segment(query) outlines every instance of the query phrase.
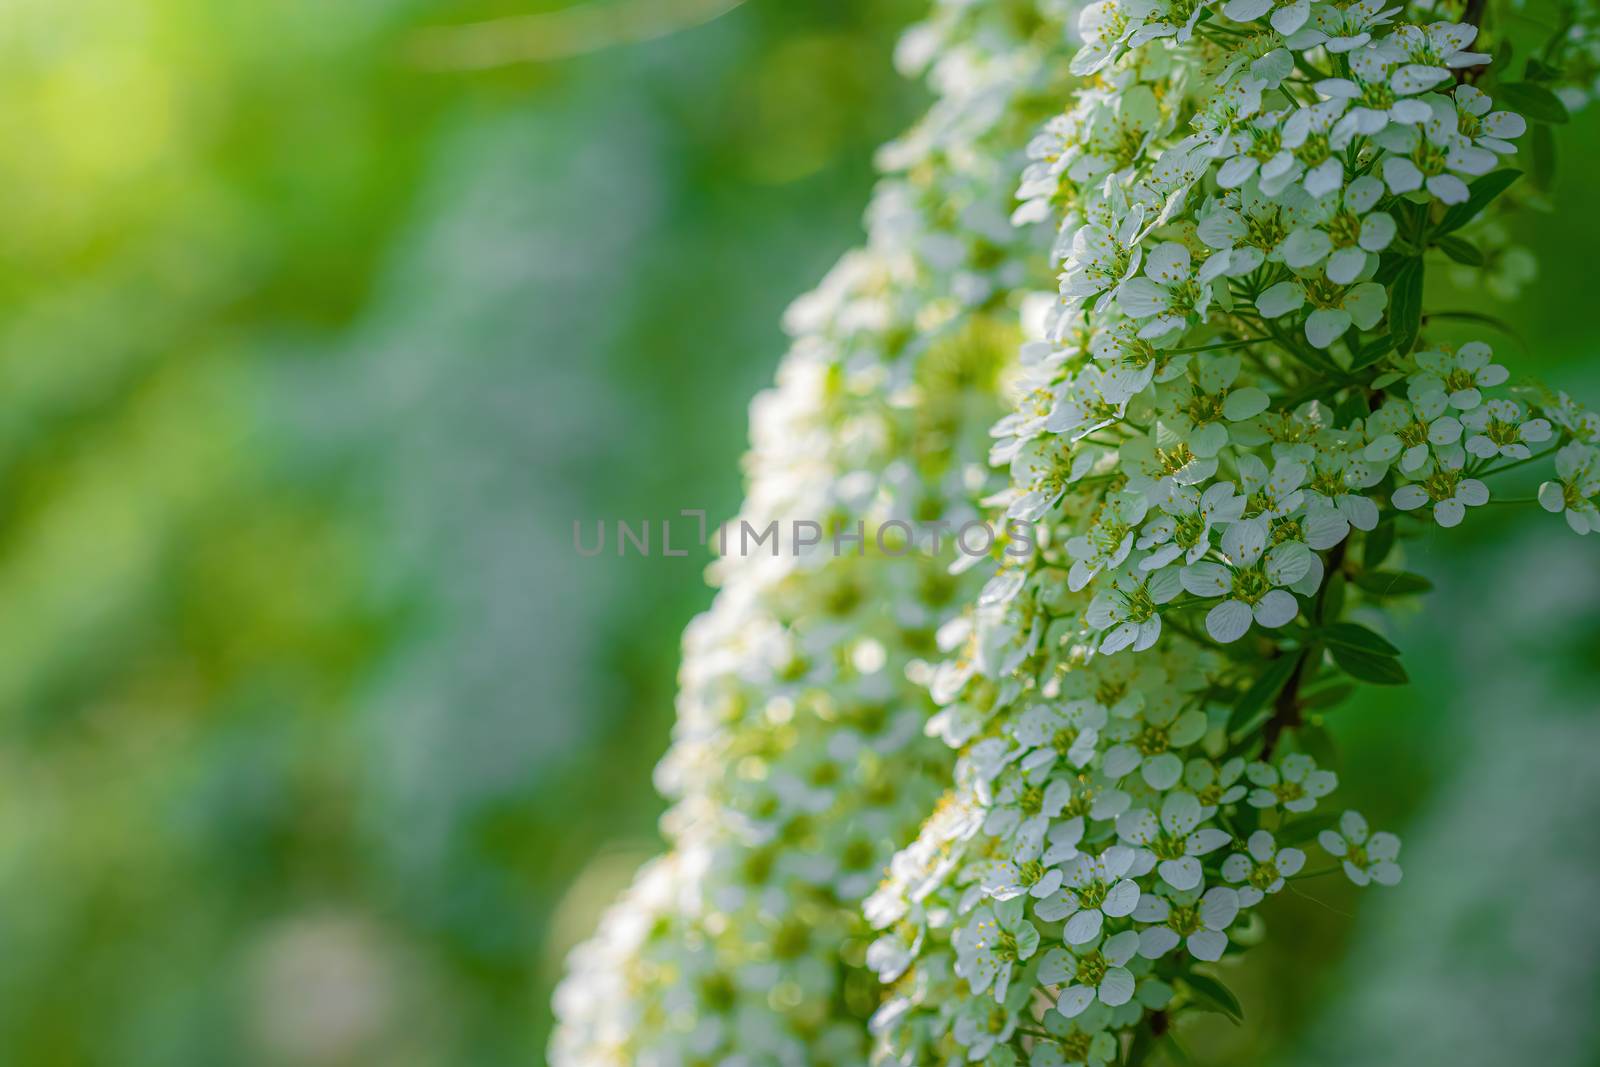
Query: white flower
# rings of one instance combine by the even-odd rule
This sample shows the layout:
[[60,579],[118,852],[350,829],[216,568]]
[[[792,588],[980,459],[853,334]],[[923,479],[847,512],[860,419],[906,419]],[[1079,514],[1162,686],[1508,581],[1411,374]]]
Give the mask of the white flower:
[[1363,330],[1372,329],[1382,318],[1388,300],[1386,288],[1376,282],[1361,281],[1349,287],[1312,275],[1304,275],[1272,285],[1256,299],[1256,308],[1265,318],[1276,319],[1297,311],[1309,301],[1313,308],[1305,323],[1305,337],[1315,347],[1324,350],[1345,333],[1353,323]]
[[1265,895],[1279,892],[1286,880],[1303,868],[1306,859],[1305,852],[1296,848],[1279,849],[1271,833],[1265,830],[1258,830],[1252,833],[1247,843],[1247,853],[1235,853],[1227,858],[1222,865],[1222,876],[1231,883],[1246,883],[1238,889],[1240,907],[1254,907]]
[[1485,505],[1490,497],[1488,487],[1480,480],[1464,476],[1465,453],[1459,449],[1441,450],[1419,481],[1402,485],[1394,490],[1390,500],[1397,509],[1410,512],[1431,502],[1433,518],[1442,527],[1454,527],[1463,521],[1467,508]]
[[1428,462],[1433,450],[1456,444],[1463,433],[1461,422],[1454,416],[1447,413],[1448,401],[1442,391],[1425,391],[1411,403],[1392,397],[1366,421],[1365,429],[1368,439],[1362,456],[1371,462],[1387,465],[1398,459],[1398,468],[1408,474],[1422,469]]
[[1034,906],[1034,915],[1046,922],[1066,921],[1062,937],[1068,945],[1083,945],[1095,940],[1101,933],[1104,919],[1125,917],[1133,912],[1139,900],[1140,891],[1136,882],[1127,876],[1135,861],[1134,849],[1113,844],[1097,857],[1081,853],[1070,866],[1064,887]]
[[1070,952],[1059,949],[1050,950],[1041,962],[1038,979],[1042,985],[1066,985],[1056,1004],[1056,1010],[1066,1018],[1076,1017],[1097,1001],[1114,1008],[1132,1000],[1136,985],[1134,977],[1125,965],[1135,954],[1139,946],[1139,935],[1130,929],[1107,938],[1101,943],[1080,947]]
[[1452,407],[1464,411],[1477,407],[1482,401],[1482,389],[1500,385],[1508,379],[1509,373],[1504,366],[1492,362],[1492,351],[1486,343],[1474,341],[1463,345],[1454,354],[1447,351],[1428,351],[1416,353],[1415,359],[1422,371],[1409,377],[1408,395],[1414,402],[1430,395],[1443,395]]
[[1326,260],[1325,272],[1329,280],[1341,285],[1351,284],[1366,269],[1372,256],[1388,247],[1396,232],[1395,222],[1387,212],[1371,210],[1384,193],[1382,182],[1369,175],[1363,175],[1344,187],[1340,193],[1327,196],[1318,201],[1309,221],[1289,235],[1282,247],[1283,260],[1296,270],[1312,267]]
[[1147,808],[1134,809],[1118,817],[1116,824],[1119,839],[1139,847],[1133,871],[1142,875],[1154,866],[1163,880],[1174,889],[1184,890],[1196,888],[1202,880],[1202,867],[1198,858],[1226,845],[1231,839],[1229,833],[1213,827],[1200,828],[1203,811],[1196,797],[1186,792],[1175,792],[1167,795],[1163,802],[1159,819]]
[[1268,408],[1271,402],[1267,392],[1253,386],[1232,388],[1242,366],[1241,356],[1230,354],[1203,359],[1199,364],[1196,383],[1174,383],[1160,390],[1164,408],[1163,425],[1186,442],[1195,455],[1212,459],[1229,441],[1228,424],[1252,418]]
[[1369,835],[1366,820],[1356,811],[1346,811],[1341,817],[1338,831],[1326,830],[1319,834],[1318,841],[1322,848],[1342,862],[1343,869],[1352,882],[1361,887],[1373,882],[1386,887],[1400,883],[1402,870],[1396,861],[1402,844],[1396,835],[1384,831]]
[[1239,894],[1232,888],[1215,886],[1200,896],[1198,884],[1187,891],[1170,893],[1165,897],[1146,893],[1133,915],[1137,921],[1153,924],[1140,931],[1139,955],[1148,959],[1159,959],[1182,942],[1194,958],[1211,963],[1221,958],[1228,944],[1226,931],[1236,918],[1241,905]]
[[1120,1047],[1117,1039],[1109,1029],[1112,1019],[1112,1010],[1097,1002],[1070,1021],[1058,1012],[1047,1012],[1041,1024],[1052,1037],[1036,1040],[1027,1067],[1107,1067],[1120,1056]]
[[1181,558],[1185,564],[1197,563],[1211,549],[1213,525],[1239,521],[1246,503],[1245,498],[1236,494],[1230,482],[1216,482],[1201,493],[1191,486],[1174,486],[1160,505],[1161,513],[1145,524],[1136,543],[1138,549],[1151,552],[1138,564],[1142,570],[1158,570]]
[[1470,194],[1466,179],[1486,174],[1496,166],[1497,158],[1493,152],[1475,145],[1457,131],[1455,122],[1443,119],[1429,108],[1429,116],[1422,126],[1389,125],[1373,139],[1390,153],[1381,162],[1382,175],[1391,192],[1397,195],[1413,192],[1426,187],[1427,192],[1445,204],[1466,203]]
[[1463,414],[1461,421],[1464,428],[1472,433],[1465,442],[1465,449],[1470,455],[1485,459],[1500,457],[1511,459],[1525,459],[1533,455],[1528,444],[1539,444],[1549,440],[1553,432],[1548,420],[1541,418],[1526,418],[1524,410],[1516,401],[1499,397]]
[[1036,704],[1023,713],[1011,733],[1019,747],[1019,768],[1028,776],[1041,776],[1049,771],[1059,757],[1077,769],[1082,767],[1093,757],[1100,730],[1104,729],[1107,719],[1106,709],[1091,700],[1075,700],[1059,705],[1052,703]]
[[1137,527],[1143,520],[1149,506],[1144,495],[1124,492],[1109,495],[1097,513],[1089,532],[1067,540],[1067,551],[1074,561],[1069,571],[1068,586],[1072,591],[1082,590],[1100,572],[1121,565],[1133,547]]
[[1221,199],[1211,198],[1198,223],[1195,234],[1209,247],[1228,256],[1230,277],[1247,274],[1266,262],[1282,261],[1281,244],[1315,206],[1315,201],[1296,186],[1271,199],[1261,192],[1258,183],[1251,181],[1225,193]]
[[1487,63],[1491,57],[1487,54],[1464,51],[1477,37],[1478,27],[1471,24],[1439,21],[1426,26],[1402,25],[1384,42],[1414,70],[1435,73],[1442,78],[1450,76],[1451,72]]
[[1385,0],[1358,0],[1354,4],[1320,3],[1315,7],[1311,26],[1296,35],[1291,45],[1298,50],[1304,50],[1320,45],[1333,55],[1348,53],[1362,47],[1372,40],[1372,31],[1389,23],[1400,9],[1386,5]]
[[1301,542],[1283,542],[1266,551],[1267,528],[1260,519],[1235,522],[1222,537],[1221,550],[1227,564],[1203,561],[1182,570],[1183,588],[1198,597],[1227,597],[1208,612],[1205,626],[1213,639],[1228,644],[1244,636],[1253,621],[1268,629],[1288,624],[1300,612],[1297,600],[1284,588],[1301,580],[1311,567],[1311,551]]
[[1015,964],[1030,959],[1039,946],[1039,935],[1035,927],[1024,918],[1021,901],[980,907],[953,939],[957,953],[959,973],[966,978],[974,995],[981,995],[992,986],[996,1002],[1004,1001]]
[[1204,321],[1211,296],[1211,281],[1220,275],[1227,264],[1226,257],[1211,257],[1195,271],[1190,250],[1182,244],[1169,241],[1157,245],[1146,258],[1142,275],[1123,283],[1117,292],[1117,302],[1124,314],[1135,320],[1150,319],[1139,331],[1139,336],[1147,338],[1159,337],[1192,321]]
[[1333,772],[1317,768],[1314,759],[1302,753],[1294,753],[1282,757],[1277,767],[1259,761],[1250,763],[1246,768],[1246,776],[1255,785],[1247,798],[1253,807],[1268,809],[1280,806],[1291,813],[1305,813],[1314,809],[1316,801],[1332,792],[1337,785],[1337,777]]
[[1269,21],[1273,29],[1284,36],[1292,35],[1302,28],[1310,17],[1312,5],[1309,0],[1229,0],[1222,8],[1222,13],[1228,18],[1236,22],[1246,23],[1254,21],[1270,11],[1271,15]]
[[1176,701],[1165,701],[1147,706],[1139,719],[1120,721],[1111,725],[1107,734],[1118,742],[1106,750],[1102,765],[1106,776],[1115,782],[1138,770],[1146,784],[1157,790],[1165,790],[1177,783],[1183,772],[1183,760],[1172,750],[1185,748],[1195,743],[1204,735],[1207,721],[1204,712],[1193,707],[1183,711]]
[[1317,92],[1334,99],[1348,102],[1349,106],[1334,127],[1332,138],[1335,147],[1344,148],[1356,136],[1370,136],[1380,133],[1392,124],[1407,126],[1425,122],[1433,112],[1417,95],[1448,79],[1448,72],[1436,74],[1401,64],[1383,43],[1368,44],[1349,55],[1350,78],[1325,78],[1316,83]]
[[1183,781],[1185,789],[1194,794],[1201,804],[1203,817],[1210,818],[1219,807],[1234,803],[1246,796],[1247,788],[1238,781],[1243,775],[1245,760],[1241,757],[1230,758],[1219,767],[1210,760],[1198,757],[1189,760],[1185,766]]
[[1458,132],[1474,145],[1502,155],[1515,153],[1516,148],[1509,142],[1526,132],[1527,125],[1523,116],[1511,111],[1490,111],[1492,102],[1489,96],[1473,85],[1465,84],[1456,87],[1453,98]]
[[1135,651],[1144,651],[1153,645],[1161,632],[1160,606],[1173,600],[1183,588],[1179,576],[1170,570],[1132,573],[1123,569],[1111,575],[1108,589],[1103,589],[1094,596],[1085,615],[1085,621],[1096,630],[1105,632],[1098,646],[1100,652],[1108,655],[1130,647]]
[[1595,497],[1600,495],[1600,451],[1579,441],[1573,441],[1556,452],[1555,468],[1559,481],[1546,481],[1539,487],[1538,500],[1542,507],[1551,513],[1564,514],[1571,529],[1581,535],[1600,531],[1600,509],[1596,505]]
[[1014,1033],[1018,1024],[1017,1014],[981,999],[974,999],[961,1005],[951,1031],[956,1041],[968,1050],[968,1059],[973,1062],[986,1060],[997,1047],[1003,1047]]

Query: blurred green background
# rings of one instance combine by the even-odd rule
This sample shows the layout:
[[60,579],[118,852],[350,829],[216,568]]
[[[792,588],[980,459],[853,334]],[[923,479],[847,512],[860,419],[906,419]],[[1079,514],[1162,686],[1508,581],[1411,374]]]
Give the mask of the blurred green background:
[[[754,0],[711,20],[727,2],[625,0],[595,24],[566,14],[461,36],[436,27],[566,9],[562,2],[12,0],[0,22],[0,617],[0,1065],[63,1066],[541,1064],[560,959],[657,842],[649,772],[670,731],[679,631],[709,600],[698,559],[574,558],[573,518],[667,518],[690,506],[724,517],[737,506],[746,405],[782,354],[778,314],[858,237],[875,146],[913,118],[925,98],[890,72],[893,36],[922,9],[915,0]],[[1600,870],[1600,788],[1593,671],[1600,656],[1600,572],[1556,519],[1507,511],[1410,548],[1412,567],[1440,580],[1442,596],[1400,631],[1417,682],[1338,711],[1352,799],[1409,833],[1403,889],[1359,901],[1331,886],[1275,906],[1271,946],[1241,978],[1253,1037],[1200,1027],[1194,1044],[1241,1063],[1275,1050],[1286,1062],[1594,1064],[1600,921],[1590,901]],[[1523,332],[1499,348],[1521,367],[1600,398],[1591,309],[1600,214],[1579,201],[1600,158],[1592,113],[1564,130],[1558,212],[1517,221],[1542,260],[1539,282],[1501,312]],[[1489,570],[1517,576],[1490,594]]]

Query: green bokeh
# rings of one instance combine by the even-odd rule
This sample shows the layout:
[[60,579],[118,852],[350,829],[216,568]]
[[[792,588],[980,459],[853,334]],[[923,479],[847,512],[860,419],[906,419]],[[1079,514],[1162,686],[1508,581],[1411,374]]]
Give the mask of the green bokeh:
[[[426,28],[566,5],[170,0],[15,0],[1,15],[0,472],[0,1063],[30,1067],[541,1063],[559,959],[656,842],[650,768],[668,742],[680,631],[709,601],[699,559],[574,558],[571,521],[733,512],[748,398],[772,378],[782,309],[858,237],[874,146],[908,122],[925,98],[890,72],[893,35],[921,9],[910,0],[760,0],[657,40],[484,70],[441,69]],[[1441,581],[1441,602],[1399,630],[1417,682],[1337,711],[1349,788],[1372,815],[1446,839],[1463,777],[1508,717],[1536,719],[1553,766],[1589,741],[1598,622],[1591,548],[1521,533],[1536,517],[1518,512],[1409,546],[1411,565]],[[1405,896],[1369,903],[1329,889],[1332,908],[1291,900],[1272,910],[1273,946],[1237,980],[1252,1013],[1251,1042],[1200,1027],[1193,1042],[1235,1062],[1362,1027],[1363,967],[1383,969],[1383,933],[1416,928],[1430,901]],[[1522,334],[1496,343],[1529,372],[1600,397],[1592,311],[1600,216],[1582,204],[1600,154],[1593,113],[1565,129],[1556,211],[1518,222],[1541,258],[1540,281],[1499,313]],[[1543,615],[1513,593],[1479,595],[1483,572],[1518,565],[1532,597],[1557,595],[1539,574],[1578,573],[1590,599]],[[1567,847],[1563,877],[1594,879],[1600,860],[1593,824]],[[1505,877],[1486,888],[1492,917],[1528,887]],[[1512,783],[1494,810],[1540,809],[1538,781],[1520,796]],[[1436,306],[1487,307],[1482,295],[1438,293]],[[1561,801],[1600,812],[1600,784]],[[1491,684],[1526,673],[1535,700]],[[1600,932],[1585,929],[1575,951],[1600,954]],[[706,4],[662,2],[687,22]],[[1523,620],[1498,644],[1494,617]]]

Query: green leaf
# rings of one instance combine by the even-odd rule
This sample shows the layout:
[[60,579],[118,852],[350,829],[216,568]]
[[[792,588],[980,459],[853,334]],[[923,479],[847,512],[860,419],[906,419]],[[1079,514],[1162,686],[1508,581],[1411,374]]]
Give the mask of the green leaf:
[[1556,166],[1556,148],[1554,134],[1550,126],[1539,124],[1530,129],[1532,166],[1531,171],[1531,178],[1536,188],[1547,192],[1552,189]]
[[1423,280],[1424,270],[1421,258],[1411,258],[1402,263],[1393,283],[1387,330],[1392,337],[1395,349],[1403,356],[1409,353],[1416,341],[1421,321]]
[[1241,1025],[1244,1020],[1243,1010],[1235,994],[1225,985],[1214,977],[1192,970],[1182,978],[1194,995],[1200,1007],[1225,1015]]
[[1493,199],[1499,195],[1521,176],[1521,171],[1507,168],[1489,173],[1470,184],[1468,201],[1450,207],[1440,222],[1432,231],[1435,237],[1456,231],[1476,217]]
[[[1369,571],[1376,570],[1387,559],[1395,542],[1396,525],[1393,519],[1379,523],[1372,531],[1368,532],[1364,541],[1362,561],[1365,568]],[[1361,584],[1358,577],[1357,584]]]
[[1386,332],[1370,342],[1361,346],[1353,356],[1351,367],[1352,371],[1359,370],[1376,363],[1386,356],[1394,346],[1392,336]]
[[1525,66],[1525,80],[1536,82],[1554,81],[1561,77],[1561,69],[1545,63],[1536,58],[1530,57]]
[[1415,595],[1430,591],[1433,587],[1431,581],[1419,575],[1403,572],[1369,571],[1358,574],[1354,579],[1356,585],[1369,594],[1376,597]]
[[1279,829],[1275,834],[1280,846],[1295,845],[1312,839],[1323,830],[1333,828],[1338,822],[1341,814],[1337,812],[1323,812],[1290,821]]
[[1571,119],[1565,106],[1551,90],[1535,83],[1525,81],[1499,84],[1496,88],[1495,97],[1498,102],[1518,112],[1528,119],[1542,123],[1565,124]]
[[1346,648],[1382,657],[1394,657],[1400,655],[1400,650],[1380,635],[1369,628],[1353,622],[1336,622],[1321,628],[1318,632],[1321,639],[1329,645]]
[[1228,720],[1228,730],[1230,734],[1240,733],[1248,727],[1261,709],[1277,695],[1289,678],[1301,659],[1298,654],[1284,654],[1270,661],[1266,668],[1249,689],[1237,700]]
[[1470,266],[1482,266],[1485,262],[1484,255],[1470,242],[1454,235],[1443,235],[1435,239],[1435,246],[1445,253],[1448,257],[1458,263]]
[[1378,685],[1403,685],[1409,681],[1407,674],[1398,660],[1389,656],[1381,656],[1359,651],[1343,646],[1330,646],[1330,651],[1336,664],[1358,680]]
[[1331,708],[1336,706],[1355,692],[1356,687],[1349,683],[1338,683],[1303,694],[1300,698],[1301,708],[1308,710],[1319,710]]
[[1296,729],[1295,737],[1296,747],[1302,752],[1312,757],[1321,768],[1333,768],[1337,766],[1338,754],[1332,738],[1327,730],[1318,725],[1306,724]]
[[1341,615],[1345,601],[1347,581],[1343,572],[1336,570],[1328,577],[1323,593],[1318,617],[1319,621],[1337,619]]

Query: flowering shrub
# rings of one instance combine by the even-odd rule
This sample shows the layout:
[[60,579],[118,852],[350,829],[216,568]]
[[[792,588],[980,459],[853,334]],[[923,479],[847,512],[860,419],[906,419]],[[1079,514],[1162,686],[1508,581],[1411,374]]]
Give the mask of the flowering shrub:
[[[1007,218],[1023,143],[1066,77],[1061,25],[1022,5],[946,2],[901,45],[902,66],[928,72],[939,99],[921,124],[884,150],[885,179],[869,212],[869,245],[846,256],[816,291],[793,305],[787,324],[795,339],[773,389],[753,405],[748,498],[740,517],[759,530],[769,522],[826,516],[834,527],[811,553],[730,555],[714,564],[720,595],[687,634],[674,744],[658,770],[658,782],[675,803],[663,822],[674,849],[651,863],[603,920],[597,938],[575,951],[556,999],[558,1026],[550,1054],[557,1065],[866,1062],[879,986],[861,957],[870,934],[859,911],[897,844],[909,838],[949,778],[952,755],[922,730],[933,708],[926,691],[906,677],[909,662],[935,654],[934,633],[983,584],[980,574],[950,575],[951,531],[980,516],[979,498],[1000,487],[985,463],[988,428],[1001,413],[998,378],[1020,344],[1015,295],[1046,280],[1048,233],[1014,228]],[[891,537],[942,525],[946,532],[918,533],[914,552]],[[833,534],[861,539],[834,552]]]
[[[1060,290],[1041,341],[1023,350],[1031,385],[1022,408],[996,426],[992,459],[1012,469],[1006,514],[1040,522],[1044,549],[1026,561],[1003,560],[972,612],[945,631],[954,653],[931,687],[959,753],[953,789],[865,906],[881,935],[869,955],[892,992],[873,1022],[893,1063],[1137,1064],[1186,1011],[1239,1012],[1212,965],[1260,935],[1253,910],[1292,880],[1341,869],[1356,885],[1399,883],[1399,840],[1325,804],[1337,781],[1314,757],[1326,744],[1317,717],[1362,683],[1404,683],[1398,649],[1371,626],[1391,600],[1426,590],[1425,580],[1398,569],[1399,542],[1431,524],[1452,528],[1492,500],[1495,475],[1538,460],[1555,465],[1537,500],[1583,534],[1593,523],[1600,417],[1542,389],[1507,389],[1509,373],[1482,339],[1452,346],[1421,300],[1435,251],[1462,265],[1484,262],[1465,234],[1521,175],[1512,166],[1531,119],[1560,122],[1559,68],[1536,58],[1518,81],[1473,50],[1479,27],[1438,9],[1419,19],[1371,0],[1346,4],[1100,0],[1082,9],[1073,71],[1089,80],[1032,143],[1018,217],[1055,217]],[[1560,31],[1543,51],[1552,60],[1581,36]]]
[[[997,515],[1034,524],[1038,551],[1020,556],[997,546],[987,582],[925,552],[723,559],[719,599],[687,636],[679,728],[661,771],[673,852],[651,864],[574,959],[559,995],[555,1064],[815,1063],[897,1063],[1137,1064],[1186,1011],[1239,1011],[1212,965],[1260,936],[1259,908],[1291,880],[1340,871],[1360,885],[1399,882],[1399,839],[1333,807],[1319,714],[1364,684],[1404,683],[1398,649],[1370,624],[1428,583],[1400,568],[1404,540],[1431,525],[1454,527],[1495,498],[1497,475],[1539,461],[1552,472],[1535,499],[1581,534],[1600,527],[1600,417],[1557,393],[1516,386],[1486,340],[1451,343],[1451,316],[1424,311],[1423,281],[1432,270],[1472,271],[1481,285],[1513,293],[1532,268],[1506,240],[1505,213],[1547,182],[1552,128],[1589,97],[1595,64],[1591,11],[1575,7],[1516,78],[1506,44],[1478,52],[1483,6],[1236,0],[1100,0],[1087,4],[945,0],[902,49],[908,66],[930,68],[939,99],[926,121],[884,154],[892,170],[870,213],[870,240],[790,315],[796,339],[773,390],[754,407],[747,521],[825,514],[844,527]],[[1049,266],[1060,281],[1036,338],[1022,347],[1017,403],[993,428],[987,465],[1010,472],[1000,493],[985,470],[981,434],[994,418],[1024,296]],[[1017,157],[1043,101],[1069,100]]]

